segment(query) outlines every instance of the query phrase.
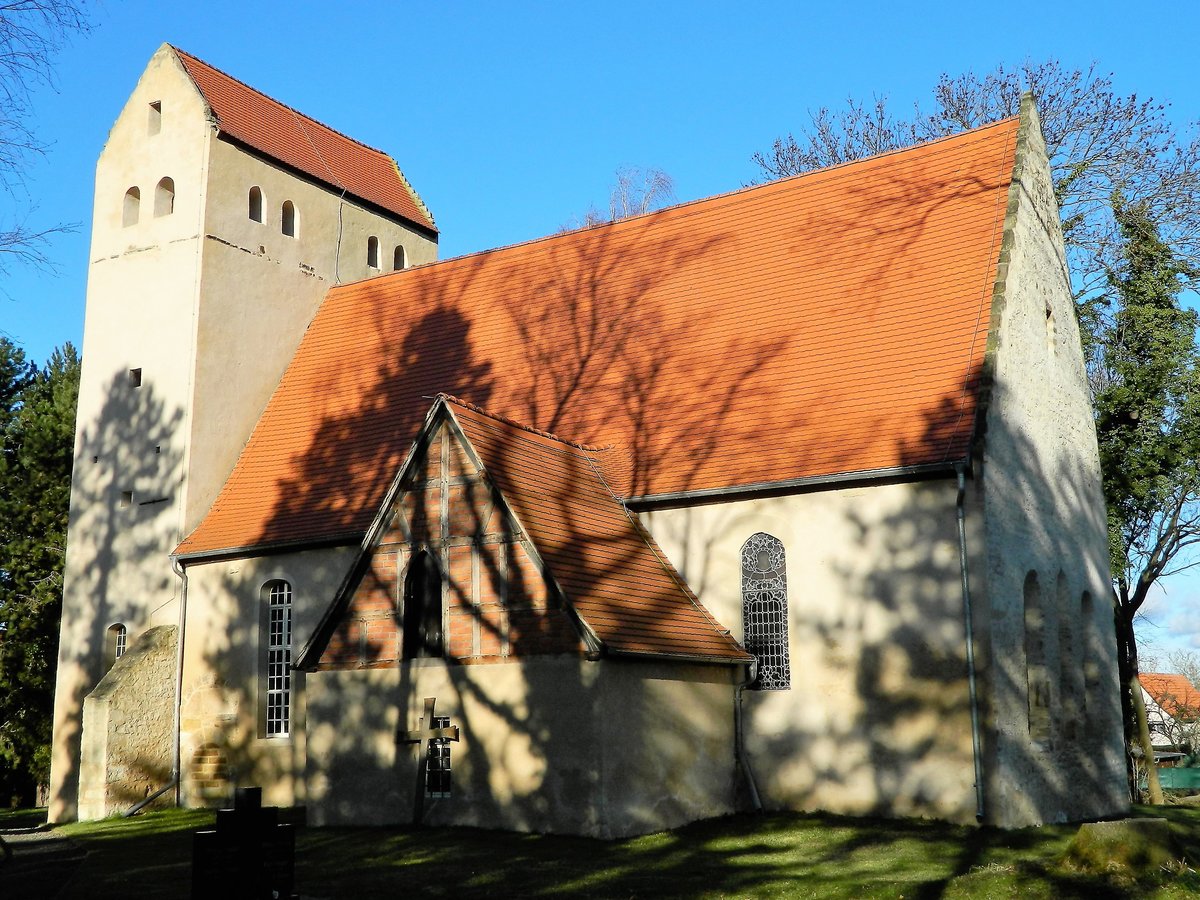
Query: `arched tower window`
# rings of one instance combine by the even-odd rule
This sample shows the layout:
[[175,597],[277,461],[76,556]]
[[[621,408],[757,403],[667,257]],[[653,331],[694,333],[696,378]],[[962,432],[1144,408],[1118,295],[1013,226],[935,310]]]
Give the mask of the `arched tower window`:
[[394,251],[393,270],[398,271],[407,267],[407,262],[406,251],[402,245],[397,245]]
[[1099,662],[1100,642],[1091,592],[1084,590],[1080,596],[1079,613],[1082,634],[1077,643],[1077,658],[1076,665],[1082,674],[1083,684],[1083,696],[1082,707],[1089,720],[1094,722],[1103,715],[1103,704],[1097,702],[1096,693],[1100,683],[1100,666]]
[[1041,591],[1036,571],[1030,571],[1025,578],[1023,592],[1024,606],[1024,638],[1026,663],[1029,733],[1033,741],[1046,741],[1050,736],[1050,685],[1046,662],[1044,620]]
[[292,591],[290,582],[279,580],[266,583],[263,590],[266,596],[264,679],[265,677],[265,736],[287,736],[290,732],[291,657]]
[[403,607],[401,612],[403,636],[402,659],[444,656],[442,621],[442,579],[436,561],[428,550],[419,550],[411,559],[404,583]]
[[125,194],[123,207],[122,222],[123,226],[126,227],[137,224],[139,218],[140,202],[140,191],[138,187],[134,186],[129,188]]
[[154,213],[155,217],[170,215],[173,211],[175,194],[174,180],[169,177],[164,177],[158,182],[155,192]]
[[116,623],[107,628],[105,648],[105,671],[112,667],[115,662],[123,656],[127,648],[128,633],[126,625],[122,623]]
[[1066,574],[1060,569],[1056,581],[1055,604],[1058,626],[1058,676],[1059,700],[1057,710],[1058,724],[1064,736],[1073,740],[1077,735],[1083,709],[1083,673],[1075,658],[1079,642],[1075,617],[1068,608],[1070,601],[1068,580]]
[[263,194],[261,188],[257,186],[252,186],[248,195],[248,215],[251,220],[258,223],[263,223],[264,219],[263,211],[264,207]]
[[292,201],[286,200],[282,205],[282,221],[281,230],[283,235],[291,237],[297,237],[297,219],[295,207]]
[[774,536],[760,532],[751,536],[741,548],[743,630],[745,647],[758,661],[757,679],[752,687],[763,690],[785,690],[790,688],[790,670],[785,552],[782,542]]
[[377,269],[380,267],[379,258],[379,239],[375,236],[369,236],[367,246],[367,264],[369,268]]

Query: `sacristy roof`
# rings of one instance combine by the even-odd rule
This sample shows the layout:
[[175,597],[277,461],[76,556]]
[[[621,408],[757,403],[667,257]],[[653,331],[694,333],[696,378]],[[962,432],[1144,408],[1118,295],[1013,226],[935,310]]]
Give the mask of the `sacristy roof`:
[[540,429],[615,448],[625,465],[612,467],[614,492],[625,498],[675,497],[952,463],[968,456],[973,432],[1019,126],[1016,117],[939,141],[606,224],[331,288],[218,499],[202,523],[177,549],[185,557],[358,536],[366,531],[434,396],[443,392]]
[[217,125],[223,134],[291,168],[430,231],[437,230],[430,213],[390,156],[350,138],[307,116],[302,114],[176,47],[171,47],[215,116]]
[[[745,663],[753,660],[701,604],[642,525],[611,491],[605,468],[614,451],[587,447],[527,427],[445,395],[437,397],[423,429],[427,434],[448,418],[534,549],[548,579],[561,594],[601,653],[720,663]],[[303,667],[314,664],[358,582],[353,576],[343,587],[299,664]],[[378,512],[376,529],[386,518],[390,496]],[[370,555],[380,530],[364,543],[363,554]],[[399,490],[407,481],[404,466],[393,481]],[[420,435],[414,435],[413,447],[424,444]]]

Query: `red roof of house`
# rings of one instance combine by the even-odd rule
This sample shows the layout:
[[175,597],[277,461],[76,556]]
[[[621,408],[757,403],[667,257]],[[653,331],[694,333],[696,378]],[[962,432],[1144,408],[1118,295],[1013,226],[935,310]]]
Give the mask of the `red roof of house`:
[[1174,718],[1200,718],[1200,693],[1185,676],[1179,674],[1161,673],[1140,673],[1139,679],[1145,691],[1162,710]]
[[745,662],[752,659],[707,612],[640,523],[612,493],[603,470],[613,451],[595,451],[510,422],[448,399],[458,423],[494,486],[500,491],[566,599],[609,652]]
[[216,117],[218,128],[230,137],[290,167],[429,230],[437,231],[431,215],[389,155],[360,143],[281,103],[177,48],[172,48]]
[[648,214],[331,289],[215,504],[177,552],[195,554],[364,534],[434,395],[446,392],[532,426],[614,448],[628,459],[613,488],[624,497],[718,490],[962,460],[971,442],[1019,122],[1011,119],[940,141]]

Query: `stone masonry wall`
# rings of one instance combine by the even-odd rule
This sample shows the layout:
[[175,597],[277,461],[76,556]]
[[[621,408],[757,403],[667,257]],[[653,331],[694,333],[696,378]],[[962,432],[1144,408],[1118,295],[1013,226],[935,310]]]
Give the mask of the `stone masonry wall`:
[[171,777],[174,682],[177,645],[177,627],[158,625],[136,638],[85,700],[79,799],[79,812],[82,819],[96,819],[120,813],[167,784]]

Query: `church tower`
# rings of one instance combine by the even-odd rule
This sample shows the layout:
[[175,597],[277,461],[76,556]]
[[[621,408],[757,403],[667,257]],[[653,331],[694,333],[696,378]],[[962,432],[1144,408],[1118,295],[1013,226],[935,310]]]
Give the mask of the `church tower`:
[[[113,666],[153,628],[161,655],[176,645],[181,586],[168,555],[210,508],[324,295],[330,286],[437,259],[437,231],[431,215],[391,158],[310,119],[168,44],[156,51],[109,134],[97,166],[56,700],[49,821],[108,815],[163,787],[171,779],[171,731],[119,708],[119,680],[144,709],[173,708],[175,684],[139,682],[131,662]],[[125,773],[122,791],[112,791],[105,773],[113,742],[122,743],[121,758],[141,760],[139,773]],[[112,707],[84,729],[85,698],[94,692]],[[102,763],[88,771],[89,754]]]

